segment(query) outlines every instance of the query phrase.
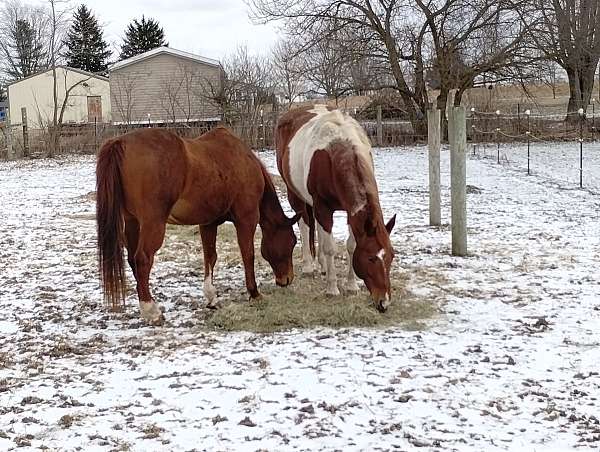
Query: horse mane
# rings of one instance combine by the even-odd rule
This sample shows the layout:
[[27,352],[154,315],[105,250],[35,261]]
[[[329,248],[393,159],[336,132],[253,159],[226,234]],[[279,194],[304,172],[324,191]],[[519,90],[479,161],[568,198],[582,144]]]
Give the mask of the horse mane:
[[265,185],[259,208],[260,212],[260,224],[262,225],[265,221],[274,222],[278,222],[284,219],[285,215],[282,208],[273,182],[271,177],[263,163],[255,156],[263,175]]

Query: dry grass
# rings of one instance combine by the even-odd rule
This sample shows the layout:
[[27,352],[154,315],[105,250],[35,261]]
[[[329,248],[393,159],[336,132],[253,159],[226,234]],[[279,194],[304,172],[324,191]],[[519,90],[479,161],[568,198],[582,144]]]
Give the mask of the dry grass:
[[[290,288],[277,288],[272,281],[270,268],[260,255],[259,248],[261,233],[259,228],[255,237],[256,261],[255,265],[257,274],[269,275],[269,279],[261,285],[262,300],[248,302],[246,293],[235,292],[221,298],[222,305],[218,310],[201,309],[200,317],[204,319],[204,328],[211,330],[228,331],[246,331],[260,333],[269,333],[297,328],[308,328],[387,327],[396,325],[406,329],[422,329],[426,327],[425,321],[436,316],[438,312],[438,300],[417,297],[406,290],[408,272],[395,271],[392,275],[393,303],[385,314],[378,313],[370,301],[366,289],[355,295],[344,295],[336,297],[328,297],[324,295],[326,283],[323,275],[300,276],[300,245],[295,248],[294,262],[297,276]],[[164,259],[172,260],[201,262],[201,244],[197,227],[179,226],[169,226],[167,230],[167,240],[160,252]],[[219,267],[230,267],[242,264],[234,226],[227,223],[220,226],[217,241],[218,259],[215,273],[219,274]],[[347,269],[347,258],[343,244],[339,242],[336,262],[338,281],[343,286]],[[222,287],[216,287],[222,295]],[[432,275],[422,275],[428,278]]]
[[278,288],[271,286],[262,289],[263,299],[251,303],[231,301],[207,317],[206,326],[211,329],[230,331],[247,331],[259,333],[269,333],[297,328],[307,328],[328,327],[335,328],[358,327],[386,327],[397,325],[407,329],[421,329],[425,327],[424,321],[433,318],[438,312],[436,303],[432,300],[418,299],[403,291],[403,282],[399,279],[394,280],[394,302],[385,314],[379,313],[368,299],[367,292],[363,291],[357,295],[328,298],[324,294],[325,282],[323,278],[305,278],[296,279],[291,288]]

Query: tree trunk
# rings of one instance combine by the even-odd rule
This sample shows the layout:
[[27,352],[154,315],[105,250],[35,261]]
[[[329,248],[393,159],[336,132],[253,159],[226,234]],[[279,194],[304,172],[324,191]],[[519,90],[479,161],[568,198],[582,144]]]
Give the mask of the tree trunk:
[[586,70],[577,69],[577,70],[568,69],[567,72],[569,84],[569,90],[570,94],[565,121],[569,123],[577,123],[580,119],[577,111],[582,108],[585,114],[588,105],[589,105],[593,89],[594,75],[594,70],[590,69]]
[[[394,38],[391,35],[386,37],[385,42],[386,47],[389,54],[389,60],[392,72],[396,83],[397,89],[403,101],[415,134],[427,136],[427,125],[425,120],[423,120],[425,110],[424,105],[418,105],[413,96],[404,78],[401,66],[399,60],[400,57],[397,50]],[[420,111],[416,110],[419,106]]]

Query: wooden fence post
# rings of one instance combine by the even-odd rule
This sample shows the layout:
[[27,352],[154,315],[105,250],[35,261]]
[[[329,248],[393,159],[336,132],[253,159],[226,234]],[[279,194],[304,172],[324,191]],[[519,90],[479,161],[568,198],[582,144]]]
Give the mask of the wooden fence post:
[[12,130],[10,114],[10,110],[8,108],[6,111],[5,129],[6,133],[7,158],[9,161],[17,157],[13,153]]
[[451,214],[452,236],[452,254],[456,256],[466,256],[467,252],[466,205],[466,116],[464,107],[460,106],[452,108],[449,125],[449,136],[451,147]]
[[23,153],[24,157],[29,157],[30,155],[28,128],[27,119],[27,114],[26,107],[22,107],[21,110],[22,121],[23,141]]
[[381,147],[382,145],[383,147],[383,135],[382,114],[382,107],[381,105],[377,105],[377,111],[376,109],[377,119],[377,145]]
[[427,109],[428,133],[429,165],[429,222],[430,226],[441,226],[441,206],[440,183],[440,148],[441,144],[440,123],[441,113],[439,109]]

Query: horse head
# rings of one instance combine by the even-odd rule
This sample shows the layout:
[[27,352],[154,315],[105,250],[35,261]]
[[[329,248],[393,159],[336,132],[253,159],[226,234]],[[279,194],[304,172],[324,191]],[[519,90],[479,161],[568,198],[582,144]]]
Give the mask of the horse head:
[[381,312],[385,312],[390,304],[391,296],[390,269],[394,255],[394,251],[390,241],[389,236],[395,224],[395,214],[387,224],[379,223],[374,223],[371,217],[367,217],[364,224],[364,233],[356,236],[356,248],[354,252],[352,265],[358,277],[362,279],[369,291],[375,307]]
[[261,253],[265,260],[270,264],[275,276],[276,284],[283,287],[290,285],[294,277],[292,256],[294,248],[297,242],[296,236],[293,229],[293,225],[299,220],[301,214],[298,214],[291,218],[288,218],[282,215],[283,218],[278,221],[269,221],[261,224],[262,233],[261,248]]

